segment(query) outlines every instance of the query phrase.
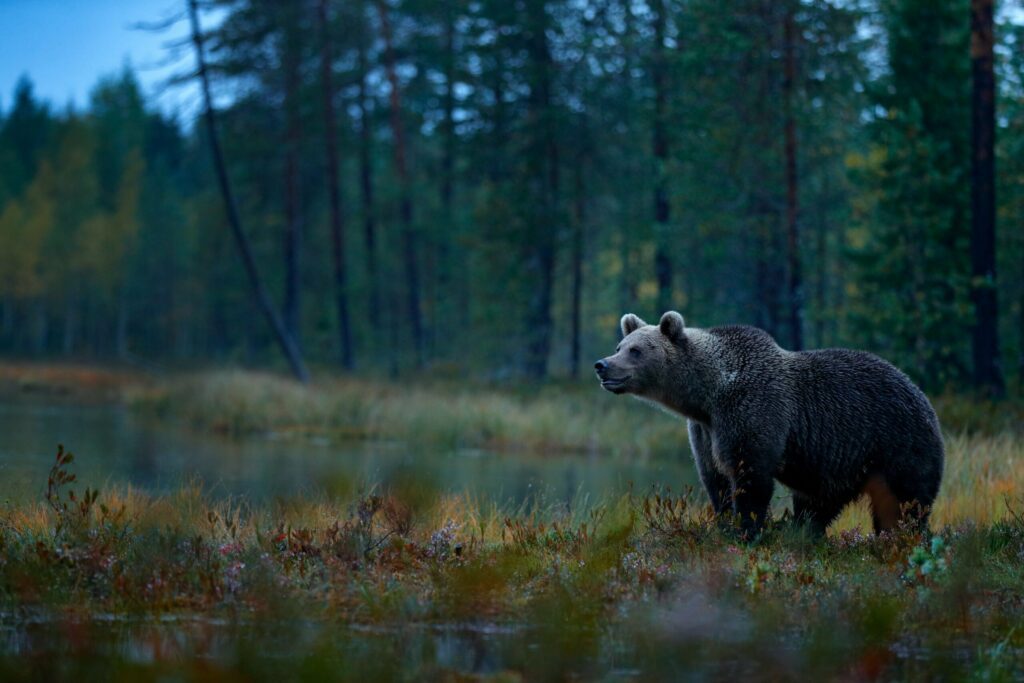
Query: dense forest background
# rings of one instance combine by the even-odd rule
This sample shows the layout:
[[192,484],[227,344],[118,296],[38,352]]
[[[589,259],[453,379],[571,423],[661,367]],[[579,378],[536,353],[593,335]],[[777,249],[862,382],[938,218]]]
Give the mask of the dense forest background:
[[[198,40],[168,47],[182,62],[182,80],[208,76],[216,112],[178,121],[147,102],[131,69],[100,79],[84,111],[38,100],[27,77],[0,110],[0,352],[10,355],[88,357],[167,365],[212,362],[284,365],[282,345],[312,365],[381,373],[468,372],[491,379],[574,375],[614,347],[619,315],[628,310],[654,320],[664,309],[679,309],[695,327],[744,322],[765,328],[789,349],[855,345],[885,355],[931,389],[1019,390],[1024,365],[1024,33],[1014,9],[979,0],[300,0],[218,0],[197,5]],[[226,186],[211,155],[210,122],[220,139]],[[240,233],[230,231],[224,191],[229,190]],[[238,248],[241,234],[252,258],[247,272]],[[167,22],[190,20],[185,3]]]

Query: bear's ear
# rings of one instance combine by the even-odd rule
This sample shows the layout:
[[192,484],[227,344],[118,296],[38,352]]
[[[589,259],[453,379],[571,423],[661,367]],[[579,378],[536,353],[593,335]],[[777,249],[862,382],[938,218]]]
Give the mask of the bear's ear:
[[623,336],[627,336],[637,329],[646,325],[644,321],[634,314],[628,313],[621,318],[620,325]]
[[673,311],[669,311],[664,314],[661,319],[659,325],[660,331],[671,341],[677,344],[681,342],[685,339],[685,322],[683,316],[677,312]]

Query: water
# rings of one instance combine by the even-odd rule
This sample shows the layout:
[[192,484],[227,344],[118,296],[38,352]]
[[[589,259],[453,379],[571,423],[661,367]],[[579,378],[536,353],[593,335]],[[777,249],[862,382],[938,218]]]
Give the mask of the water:
[[0,402],[0,498],[20,502],[41,496],[59,442],[76,455],[74,469],[82,486],[107,487],[126,484],[156,494],[174,490],[188,482],[199,482],[211,497],[238,497],[255,502],[344,491],[363,485],[416,482],[442,492],[467,493],[476,499],[514,505],[531,498],[551,502],[567,502],[580,498],[593,501],[626,492],[632,486],[640,492],[660,483],[676,489],[697,482],[680,427],[680,456],[633,458],[627,456],[446,450],[396,442],[359,442],[331,443],[324,440],[285,440],[262,436],[231,438],[197,433],[181,427],[140,417],[117,405],[82,405],[36,401]]
[[[261,437],[231,438],[198,433],[176,425],[145,418],[117,405],[80,405],[35,399],[0,402],[0,501],[23,502],[41,499],[58,442],[74,453],[78,487],[129,485],[157,495],[197,481],[210,496],[253,501],[330,494],[365,484],[408,484],[410,480],[444,492],[469,494],[478,500],[513,506],[532,498],[545,503],[593,501],[659,484],[677,487],[695,481],[691,463],[683,452],[678,458],[636,458],[593,455],[431,449],[400,442],[332,442]],[[188,678],[197,673],[194,666],[235,667],[254,660],[262,674],[278,671],[287,678],[295,674],[296,667],[347,671],[353,680],[390,679],[396,675],[429,676],[437,670],[492,673],[531,662],[546,639],[521,626],[439,624],[378,631],[314,621],[272,619],[266,622],[184,615],[168,619],[95,614],[64,615],[41,612],[36,617],[29,613],[0,613],[0,679],[30,662],[33,675],[41,679],[103,679],[134,666],[154,666],[174,677]]]

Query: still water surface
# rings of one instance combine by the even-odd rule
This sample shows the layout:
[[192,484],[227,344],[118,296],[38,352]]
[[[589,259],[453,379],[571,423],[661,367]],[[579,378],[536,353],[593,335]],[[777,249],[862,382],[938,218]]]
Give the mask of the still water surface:
[[[680,426],[679,458],[631,458],[627,456],[507,452],[427,448],[408,443],[300,441],[255,436],[237,439],[201,434],[174,425],[143,418],[118,405],[89,406],[25,400],[0,403],[0,501],[22,502],[41,499],[58,442],[63,444],[77,456],[73,468],[82,487],[129,485],[156,494],[172,491],[189,482],[198,482],[209,495],[254,501],[324,495],[360,486],[414,481],[444,492],[467,493],[479,501],[514,506],[533,499],[543,504],[596,501],[633,489],[641,492],[656,484],[679,488],[696,480]],[[110,673],[103,667],[201,659],[228,665],[256,657],[265,673],[280,668],[288,679],[299,662],[317,661],[332,668],[367,672],[367,680],[441,670],[488,673],[531,662],[544,638],[527,629],[449,624],[392,632],[328,629],[315,622],[249,624],[198,618],[169,621],[81,615],[82,623],[70,622],[57,615],[0,614],[0,656],[30,661],[43,678],[71,676],[74,670],[89,678]],[[603,646],[585,656],[614,671],[619,657]]]
[[41,496],[59,442],[76,455],[74,467],[82,486],[130,485],[157,494],[173,490],[190,481],[199,482],[211,497],[237,497],[255,501],[322,494],[364,485],[414,481],[445,492],[468,493],[478,500],[512,504],[535,498],[550,502],[568,502],[580,496],[592,501],[628,491],[630,486],[641,492],[658,483],[677,489],[696,480],[684,441],[685,427],[680,423],[680,453],[678,457],[650,457],[481,451],[474,449],[441,449],[396,442],[362,442],[332,443],[325,440],[285,440],[264,436],[230,438],[197,433],[174,425],[139,417],[123,407],[109,405],[93,406],[21,401],[0,403],[0,498],[18,502]]

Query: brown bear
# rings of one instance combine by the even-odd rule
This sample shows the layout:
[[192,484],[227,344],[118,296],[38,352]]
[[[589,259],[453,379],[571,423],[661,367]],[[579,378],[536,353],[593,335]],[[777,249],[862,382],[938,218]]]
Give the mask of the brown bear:
[[926,530],[928,513],[940,487],[944,461],[944,446],[937,416],[925,395],[897,368],[871,353],[844,349],[791,352],[780,347],[768,333],[750,326],[726,326],[707,329],[687,328],[680,313],[666,312],[658,325],[648,325],[631,313],[621,318],[622,339],[614,354],[594,364],[603,388],[616,394],[632,394],[687,418],[690,443],[699,475],[716,514],[734,512],[745,538],[759,533],[768,517],[775,479],[793,491],[793,515],[820,536],[847,504],[866,494],[870,497],[875,532],[892,529],[909,513]]

